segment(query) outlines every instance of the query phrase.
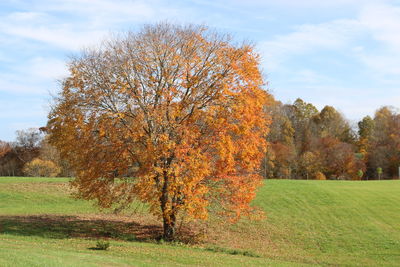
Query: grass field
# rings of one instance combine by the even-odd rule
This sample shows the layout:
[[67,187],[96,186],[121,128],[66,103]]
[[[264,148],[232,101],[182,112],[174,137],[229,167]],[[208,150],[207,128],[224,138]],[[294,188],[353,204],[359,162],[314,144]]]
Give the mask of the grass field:
[[[159,222],[139,209],[133,216],[129,211],[120,216],[98,211],[88,202],[69,198],[68,179],[52,178],[0,178],[0,266],[209,266],[300,266],[315,265],[338,266],[398,266],[400,262],[400,181],[371,181],[367,182],[268,180],[260,190],[254,204],[260,207],[265,211],[267,218],[260,221],[243,220],[236,225],[229,225],[215,218],[208,224],[208,235],[205,243],[193,246],[159,243],[153,240],[153,235],[161,230]],[[98,239],[108,239],[112,247],[107,251],[93,250]]]

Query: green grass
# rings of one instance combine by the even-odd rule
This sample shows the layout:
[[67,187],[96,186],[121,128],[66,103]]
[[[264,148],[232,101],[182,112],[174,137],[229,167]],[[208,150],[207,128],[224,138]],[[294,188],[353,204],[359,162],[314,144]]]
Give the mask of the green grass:
[[74,199],[68,196],[69,188],[68,181],[70,180],[66,178],[47,178],[5,177],[0,177],[0,214],[16,215],[53,214],[62,214],[66,215],[78,213],[89,213],[96,212],[92,204],[86,201]]
[[[191,266],[296,266],[311,265],[340,266],[397,266],[400,261],[400,181],[371,181],[367,182],[268,180],[260,190],[254,204],[265,211],[267,218],[260,221],[243,220],[232,226],[215,218],[208,224],[209,236],[205,244],[194,246],[160,243],[154,242],[154,236],[161,231],[160,224],[152,217],[141,213],[133,215],[129,212],[118,216],[108,213],[101,213],[89,202],[69,198],[68,178],[0,178],[0,266]],[[96,246],[97,240],[106,240],[110,242],[110,247],[107,251],[90,249]]]
[[280,259],[291,259],[295,253],[298,258],[304,261],[325,264],[333,264],[359,266],[397,266],[400,262],[400,181],[370,181],[364,182],[352,181],[303,181],[271,180],[260,190],[255,204],[263,208],[267,212],[268,220],[263,223],[264,229],[270,233],[271,240],[281,251]]
[[0,257],[0,266],[91,266],[186,266],[190,265],[195,266],[259,266],[268,265],[273,263],[282,266],[291,266],[287,264],[265,259],[210,252],[203,249],[181,247],[162,244],[131,242],[124,242],[112,241],[109,250],[105,251],[99,250],[91,250],[87,248],[94,247],[97,242],[83,239],[68,239],[58,240],[42,238],[33,236],[21,237],[10,235],[2,235],[0,243],[1,244]]

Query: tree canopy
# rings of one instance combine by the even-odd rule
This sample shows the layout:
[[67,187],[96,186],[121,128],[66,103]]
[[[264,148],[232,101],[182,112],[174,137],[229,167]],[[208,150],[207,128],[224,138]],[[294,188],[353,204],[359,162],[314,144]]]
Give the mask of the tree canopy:
[[174,239],[176,220],[179,213],[185,213],[190,218],[206,219],[211,204],[220,206],[216,209],[233,219],[252,211],[250,204],[261,181],[258,168],[265,152],[269,120],[264,111],[271,98],[263,88],[264,82],[259,67],[259,58],[250,45],[233,43],[229,36],[213,32],[202,26],[180,26],[164,23],[146,26],[136,33],[131,32],[107,41],[97,49],[88,49],[69,61],[69,75],[62,83],[62,90],[55,102],[49,120],[50,143],[58,149],[62,157],[68,160],[76,175],[73,185],[77,188],[79,197],[97,200],[102,207],[127,206],[136,199],[148,203],[152,212],[162,218],[164,227],[164,239]]

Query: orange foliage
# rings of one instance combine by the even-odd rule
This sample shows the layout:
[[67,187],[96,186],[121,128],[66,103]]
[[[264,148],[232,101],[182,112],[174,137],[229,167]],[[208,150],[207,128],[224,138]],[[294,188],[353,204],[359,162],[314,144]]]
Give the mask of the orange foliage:
[[317,180],[326,180],[326,176],[321,172],[320,173],[319,171],[315,173],[314,179]]
[[70,163],[77,175],[73,185],[78,189],[80,198],[97,199],[102,207],[111,207],[114,203],[125,207],[135,199],[148,203],[152,212],[164,220],[164,238],[173,239],[177,214],[184,211],[190,218],[207,219],[208,208],[211,203],[218,203],[225,214],[235,219],[252,211],[250,204],[261,181],[257,171],[266,147],[265,137],[269,124],[262,107],[269,104],[270,96],[261,88],[264,84],[259,68],[259,58],[249,45],[236,46],[230,43],[229,38],[210,32],[204,27],[186,26],[182,27],[165,24],[145,27],[139,34],[129,34],[120,39],[110,42],[100,49],[87,52],[69,63],[70,76],[64,81],[62,91],[50,115],[49,128],[51,136],[50,141]]
[[0,140],[0,158],[7,154],[7,153],[11,151],[11,145],[8,143]]
[[336,138],[326,137],[319,140],[319,149],[324,168],[324,174],[328,176],[328,178],[345,179],[352,179],[357,178],[357,174],[358,170],[365,168],[364,164],[361,160],[357,159],[353,146],[350,144],[342,142]]

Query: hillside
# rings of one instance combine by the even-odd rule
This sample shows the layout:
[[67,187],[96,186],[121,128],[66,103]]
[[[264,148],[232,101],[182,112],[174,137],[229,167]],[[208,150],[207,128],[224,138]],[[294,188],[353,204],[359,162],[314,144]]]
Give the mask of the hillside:
[[[159,244],[151,239],[151,234],[160,230],[156,220],[141,212],[142,208],[133,217],[128,213],[119,216],[98,211],[88,202],[71,199],[68,195],[67,179],[53,178],[0,178],[0,266],[152,266],[156,265],[173,266],[199,265],[204,266],[251,266],[336,265],[359,266],[395,266],[400,260],[400,181],[373,181],[365,182],[329,181],[267,180],[259,192],[255,204],[264,210],[267,218],[260,221],[252,221],[244,220],[235,225],[228,226],[214,218],[208,225],[209,236],[204,244],[194,246]],[[92,250],[98,239],[109,239],[111,244],[110,251]]]

